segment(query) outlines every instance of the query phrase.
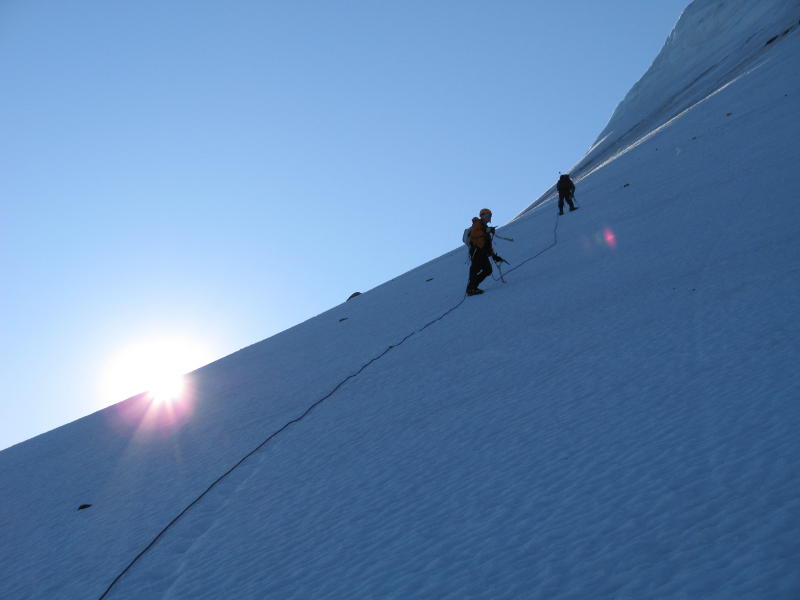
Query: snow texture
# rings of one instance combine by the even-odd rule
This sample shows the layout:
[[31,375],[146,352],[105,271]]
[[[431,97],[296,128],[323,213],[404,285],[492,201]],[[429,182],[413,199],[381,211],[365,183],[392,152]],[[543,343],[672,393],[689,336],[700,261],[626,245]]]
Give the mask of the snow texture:
[[581,210],[557,218],[550,192],[498,233],[516,240],[496,244],[511,263],[506,284],[488,279],[485,295],[464,299],[465,253],[461,247],[329,311],[195,372],[186,401],[170,407],[154,405],[142,395],[0,452],[3,510],[0,516],[0,598],[279,598],[800,599],[800,396],[798,186],[800,7],[797,2],[709,0],[690,4],[652,67],[621,103],[599,140],[574,170]]

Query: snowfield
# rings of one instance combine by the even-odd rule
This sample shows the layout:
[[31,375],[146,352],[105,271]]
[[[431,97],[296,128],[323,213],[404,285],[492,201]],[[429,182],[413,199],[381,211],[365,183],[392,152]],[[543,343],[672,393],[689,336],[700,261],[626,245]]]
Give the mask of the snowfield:
[[[187,400],[175,406],[156,406],[141,395],[1,452],[0,598],[497,599],[800,599],[800,209],[796,198],[800,183],[800,1],[697,0],[689,6],[651,68],[620,104],[598,141],[573,170],[580,210],[557,218],[552,189],[497,232],[516,241],[495,244],[512,266],[504,270],[508,284],[487,279],[484,295],[465,299],[466,251],[461,247],[329,311],[195,372]],[[453,229],[454,245],[477,207],[468,207]]]

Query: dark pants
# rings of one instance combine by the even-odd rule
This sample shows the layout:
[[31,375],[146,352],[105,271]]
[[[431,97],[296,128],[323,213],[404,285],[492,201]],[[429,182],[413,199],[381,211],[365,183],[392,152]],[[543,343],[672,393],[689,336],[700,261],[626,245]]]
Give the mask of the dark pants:
[[482,281],[492,273],[492,268],[488,252],[484,249],[479,248],[475,248],[471,257],[471,263],[469,271],[469,282],[467,288],[469,290],[475,289]]
[[563,213],[564,202],[565,199],[571,210],[575,209],[573,201],[573,197],[572,193],[568,192],[559,192],[559,200],[558,207],[560,213]]

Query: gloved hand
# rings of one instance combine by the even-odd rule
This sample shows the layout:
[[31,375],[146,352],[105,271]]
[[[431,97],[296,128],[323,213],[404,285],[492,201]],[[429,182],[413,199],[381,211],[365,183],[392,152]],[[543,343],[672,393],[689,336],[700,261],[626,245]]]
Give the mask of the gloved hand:
[[487,231],[491,234],[493,235],[495,233],[496,229],[496,227],[492,226],[491,227],[487,227]]
[[496,254],[493,257],[494,261],[497,263],[507,262],[500,256]]

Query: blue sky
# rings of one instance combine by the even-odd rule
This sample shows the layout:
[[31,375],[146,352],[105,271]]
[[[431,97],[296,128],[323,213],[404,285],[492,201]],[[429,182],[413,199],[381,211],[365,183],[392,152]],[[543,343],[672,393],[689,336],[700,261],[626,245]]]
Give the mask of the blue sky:
[[156,340],[178,340],[158,360],[181,354],[188,370],[269,336],[458,246],[461,232],[482,206],[492,207],[497,225],[509,220],[582,157],[627,91],[652,62],[687,1],[639,0],[604,2],[188,2],[11,1],[0,3],[0,128],[1,267],[5,280],[0,305],[4,357],[0,369],[5,392],[0,413],[0,449],[123,399],[103,383],[133,347],[146,348]]

